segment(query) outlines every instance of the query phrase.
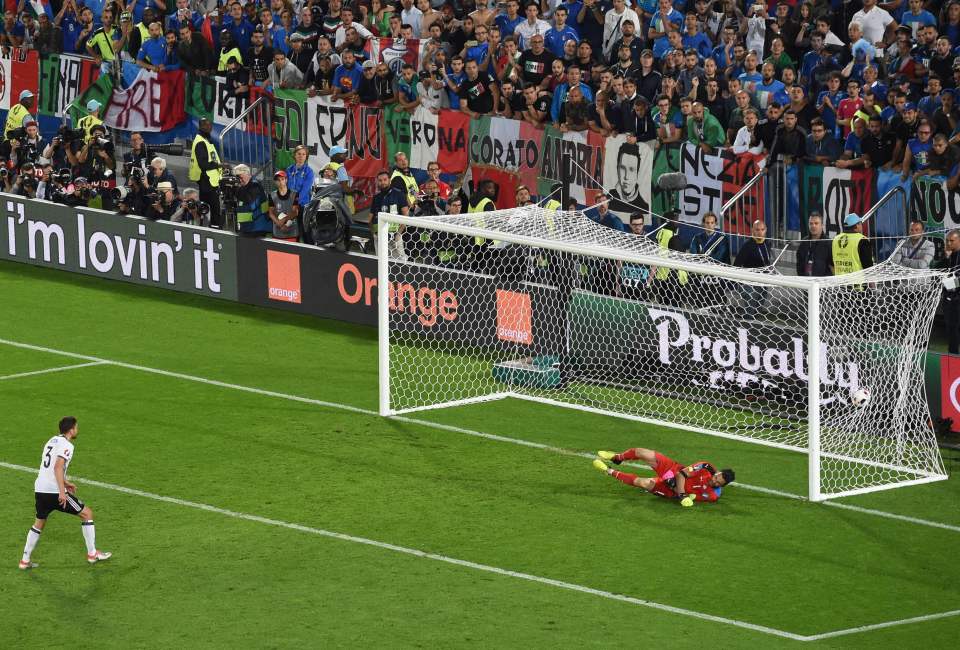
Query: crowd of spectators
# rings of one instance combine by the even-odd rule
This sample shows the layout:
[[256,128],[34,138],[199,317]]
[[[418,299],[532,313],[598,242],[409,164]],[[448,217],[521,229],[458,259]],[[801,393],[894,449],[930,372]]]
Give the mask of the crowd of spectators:
[[[628,134],[633,140],[657,144],[689,142],[708,152],[720,147],[772,155],[771,159],[897,170],[905,179],[912,174],[946,174],[956,187],[958,105],[954,96],[960,76],[960,1],[776,0],[755,4],[726,0],[576,0],[572,2],[507,0],[493,6],[469,0],[354,0],[271,0],[269,4],[191,0],[135,0],[128,4],[113,0],[51,0],[51,15],[32,16],[34,4],[21,0],[17,12],[8,11],[0,28],[0,45],[91,55],[101,61],[128,60],[153,70],[180,69],[199,74],[225,74],[233,93],[246,94],[251,86],[306,89],[310,95],[328,95],[349,102],[396,105],[402,111],[455,109],[472,116],[497,115],[570,131]],[[367,41],[379,36],[419,40],[419,60],[394,69],[371,59]]]
[[[0,28],[0,45],[87,54],[106,64],[123,59],[152,70],[182,69],[200,75],[225,74],[231,93],[247,94],[251,86],[297,88],[349,102],[391,105],[402,111],[454,109],[472,116],[493,115],[573,131],[628,135],[628,141],[661,145],[686,141],[708,152],[727,146],[737,153],[767,153],[768,160],[894,170],[904,178],[928,174],[948,175],[951,188],[960,184],[957,172],[960,112],[955,96],[960,77],[960,1],[780,0],[752,4],[726,0],[574,0],[506,0],[495,5],[466,0],[353,0],[272,0],[268,3],[204,0],[50,0],[51,14],[32,15],[41,4],[20,0],[17,12],[8,11]],[[107,143],[98,148],[90,127],[82,137],[46,143],[23,121],[26,131],[4,140],[1,153],[36,164],[47,159],[51,171],[70,168],[76,176],[101,180],[120,167]],[[408,210],[447,210],[450,193],[437,168],[423,189],[402,160],[386,173],[391,187],[406,194]],[[284,174],[301,208],[309,196],[303,184],[327,174],[342,186],[347,203],[352,202],[351,180],[342,164],[330,170],[309,170],[303,154]],[[378,37],[419,39],[419,60],[395,68],[371,59],[367,40]],[[13,185],[15,173],[6,176],[7,189],[23,190]],[[418,205],[436,192],[437,204]]]

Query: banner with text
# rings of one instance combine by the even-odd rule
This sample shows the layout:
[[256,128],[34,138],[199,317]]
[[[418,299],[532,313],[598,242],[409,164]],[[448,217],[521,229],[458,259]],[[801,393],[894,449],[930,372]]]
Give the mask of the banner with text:
[[91,58],[77,55],[60,54],[43,57],[39,63],[39,96],[38,111],[43,115],[62,117],[67,107],[100,77],[100,68]]
[[237,299],[236,236],[231,233],[162,221],[153,221],[132,217],[119,217],[115,214],[92,209],[68,207],[43,201],[22,200],[8,196],[0,213],[0,259],[8,260],[145,285],[233,300]]
[[132,84],[123,90],[115,87],[103,113],[105,123],[112,128],[131,131],[159,132],[173,129],[185,119],[184,71],[169,71],[157,72],[142,70]]
[[469,117],[459,111],[441,110],[435,113],[420,105],[410,120],[410,136],[411,140],[410,167],[426,170],[429,163],[437,162],[445,173],[458,174],[466,170],[468,160],[467,149],[470,121]]
[[803,165],[800,195],[801,207],[801,218],[805,218],[813,210],[819,210],[824,218],[827,233],[832,237],[842,232],[842,221],[849,214],[854,213],[862,215],[872,207],[874,179],[874,171],[869,169],[850,170],[816,165]]

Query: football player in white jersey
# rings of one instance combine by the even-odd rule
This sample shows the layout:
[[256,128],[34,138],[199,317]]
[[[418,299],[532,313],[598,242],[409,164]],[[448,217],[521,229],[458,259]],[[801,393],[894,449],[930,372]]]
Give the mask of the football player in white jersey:
[[56,510],[81,517],[81,529],[87,549],[87,561],[92,564],[109,559],[113,554],[97,550],[95,542],[95,532],[92,510],[77,498],[75,485],[66,479],[67,469],[73,457],[74,447],[73,442],[78,434],[77,418],[73,417],[63,417],[59,423],[59,435],[53,437],[45,443],[42,453],[39,473],[35,483],[36,519],[28,534],[22,558],[18,567],[22,570],[38,567],[31,560],[32,553],[36,546],[49,514]]

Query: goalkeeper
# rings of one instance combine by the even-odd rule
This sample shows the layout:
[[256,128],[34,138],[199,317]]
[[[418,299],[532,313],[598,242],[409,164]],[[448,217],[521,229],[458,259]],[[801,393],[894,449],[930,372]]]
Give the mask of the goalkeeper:
[[[598,451],[599,458],[593,461],[593,467],[626,484],[641,488],[660,497],[680,500],[682,506],[689,507],[696,501],[716,502],[719,498],[723,487],[735,480],[735,473],[731,468],[719,471],[709,462],[701,461],[685,466],[658,452],[642,448],[631,448],[621,453]],[[625,460],[638,460],[648,464],[656,474],[656,478],[644,478],[608,467],[604,460],[618,465]]]

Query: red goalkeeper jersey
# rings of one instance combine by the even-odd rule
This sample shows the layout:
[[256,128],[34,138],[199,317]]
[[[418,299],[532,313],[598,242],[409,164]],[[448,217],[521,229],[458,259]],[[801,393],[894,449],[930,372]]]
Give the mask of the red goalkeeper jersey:
[[664,475],[658,472],[658,479],[652,491],[656,495],[667,498],[676,498],[676,477],[672,474],[682,471],[686,474],[684,485],[685,493],[693,495],[696,501],[716,502],[720,496],[721,488],[710,486],[710,481],[717,470],[707,461],[700,461],[688,466],[675,468],[673,472],[669,472]]
[[703,467],[692,472],[686,467],[687,476],[684,487],[686,494],[694,495],[695,501],[703,501],[714,502],[718,500],[721,492],[721,488],[711,486],[710,481],[715,473],[706,467]]

